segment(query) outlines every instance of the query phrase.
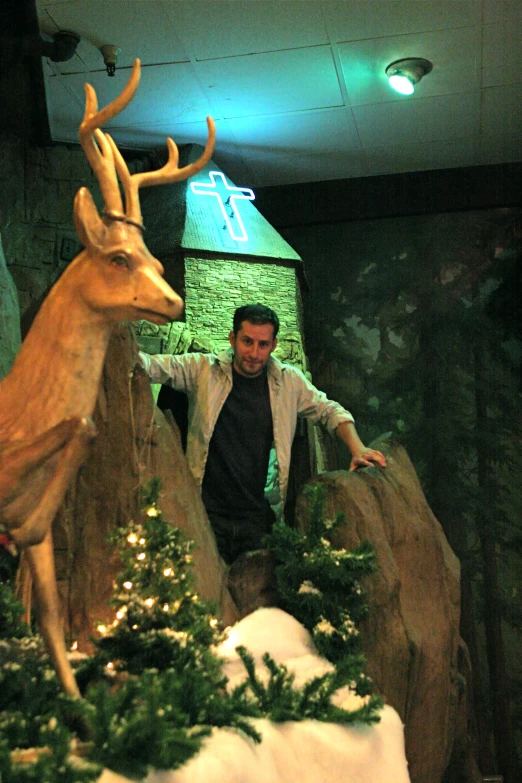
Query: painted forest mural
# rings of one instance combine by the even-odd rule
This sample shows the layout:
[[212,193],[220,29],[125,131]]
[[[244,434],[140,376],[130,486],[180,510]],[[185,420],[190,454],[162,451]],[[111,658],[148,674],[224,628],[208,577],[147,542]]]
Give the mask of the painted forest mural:
[[384,432],[393,432],[404,444],[416,468],[428,500],[462,565],[462,610],[461,633],[468,646],[473,668],[474,729],[479,765],[484,773],[509,769],[511,779],[521,779],[522,759],[515,756],[522,743],[522,611],[521,607],[522,545],[521,435],[522,349],[521,284],[522,268],[522,210],[506,209],[447,213],[294,228],[281,231],[303,258],[310,291],[305,297],[305,342],[314,383],[353,412],[365,442]]

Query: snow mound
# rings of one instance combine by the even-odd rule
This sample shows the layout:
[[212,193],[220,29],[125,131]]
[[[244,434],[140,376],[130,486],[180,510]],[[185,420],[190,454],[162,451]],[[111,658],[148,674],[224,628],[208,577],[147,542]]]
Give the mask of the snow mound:
[[[410,783],[404,748],[403,726],[399,716],[393,708],[386,706],[382,709],[380,722],[374,726],[358,725],[347,727],[312,720],[274,724],[267,720],[252,721],[263,738],[260,745],[234,730],[216,729],[204,742],[201,752],[178,770],[149,773],[145,783],[297,783]],[[235,650],[238,645],[244,645],[257,661],[259,676],[263,678],[265,668],[261,661],[263,654],[268,651],[278,664],[284,663],[295,675],[297,685],[333,669],[331,664],[318,656],[308,631],[294,618],[277,608],[261,608],[242,620],[230,629],[227,639],[215,651],[225,659],[224,669],[232,688],[245,678],[244,668]],[[344,688],[336,694],[335,703],[355,710],[360,704],[360,697]],[[97,783],[130,783],[125,778],[106,769]]]

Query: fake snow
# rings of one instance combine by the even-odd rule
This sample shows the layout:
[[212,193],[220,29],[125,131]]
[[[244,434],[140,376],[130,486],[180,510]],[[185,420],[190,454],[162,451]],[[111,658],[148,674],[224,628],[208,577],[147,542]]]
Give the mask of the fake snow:
[[[251,721],[263,738],[260,745],[232,730],[216,729],[204,743],[200,753],[179,769],[165,772],[150,772],[145,783],[297,783],[410,783],[404,749],[403,725],[395,709],[385,705],[379,723],[372,726],[358,725],[349,728],[317,721],[289,722],[276,724],[266,720]],[[257,670],[261,680],[265,677],[265,668],[261,661],[263,654],[268,651],[278,664],[284,663],[295,676],[295,683],[299,686],[308,680],[333,669],[332,664],[318,656],[308,632],[296,619],[277,608],[262,608],[231,627],[227,638],[216,650],[226,661],[223,667],[231,688],[244,679],[244,667],[234,649],[239,645],[245,646],[259,664]],[[334,697],[333,702],[348,709],[356,709],[363,700],[347,688],[342,688]],[[131,783],[126,778],[105,769],[97,783]]]

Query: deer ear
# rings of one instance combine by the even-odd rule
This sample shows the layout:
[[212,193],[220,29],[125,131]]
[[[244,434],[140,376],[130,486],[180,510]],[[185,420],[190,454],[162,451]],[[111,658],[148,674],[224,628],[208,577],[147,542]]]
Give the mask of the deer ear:
[[78,236],[82,244],[87,248],[100,248],[103,244],[104,237],[106,232],[106,226],[100,217],[97,208],[91,195],[87,188],[83,187],[78,190],[75,198],[73,211],[75,228]]

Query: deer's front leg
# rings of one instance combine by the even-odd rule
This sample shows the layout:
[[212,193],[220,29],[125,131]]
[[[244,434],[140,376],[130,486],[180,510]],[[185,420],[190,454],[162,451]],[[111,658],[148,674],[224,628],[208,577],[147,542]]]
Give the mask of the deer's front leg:
[[33,586],[39,625],[50,657],[63,689],[70,696],[77,698],[81,696],[68,659],[65,644],[55,572],[53,546],[51,533],[49,531],[40,544],[28,548],[25,553],[28,561],[33,581]]
[[1,510],[16,494],[18,489],[30,473],[38,468],[67,443],[75,432],[81,420],[77,417],[66,419],[34,439],[4,443],[0,445],[0,519],[1,517]]
[[[41,491],[39,501],[19,527],[9,527],[9,520],[6,525],[16,546],[22,548],[38,544],[42,541],[49,530],[69,484],[86,456],[89,443],[96,434],[96,428],[90,419],[70,418],[45,434],[48,438],[40,437],[39,442],[40,449],[33,453],[33,464],[40,466],[44,461],[42,454],[46,453],[48,457],[57,451],[56,443],[67,435],[67,441],[61,452],[51,478]],[[26,470],[25,482],[31,482],[31,470]],[[20,517],[23,509],[19,509],[16,514]]]

